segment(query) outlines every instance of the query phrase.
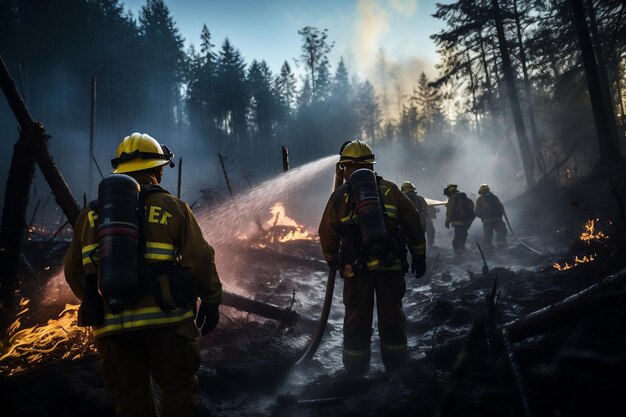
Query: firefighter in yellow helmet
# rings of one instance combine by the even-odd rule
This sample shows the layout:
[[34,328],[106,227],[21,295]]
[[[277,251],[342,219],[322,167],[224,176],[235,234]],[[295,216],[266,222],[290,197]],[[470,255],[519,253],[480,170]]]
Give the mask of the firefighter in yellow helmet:
[[464,193],[459,191],[457,184],[450,184],[444,188],[443,193],[448,199],[446,206],[446,212],[445,227],[449,228],[450,226],[454,227],[454,235],[452,244],[456,258],[460,258],[465,250],[465,246],[468,235],[468,230],[475,217],[473,201]]
[[[114,175],[108,178],[136,184],[139,250],[129,254],[127,259],[110,260],[119,263],[138,263],[136,281],[142,284],[136,288],[133,301],[119,307],[100,296],[103,284],[102,265],[112,252],[100,250],[108,244],[102,238],[106,216],[98,216],[104,205],[93,202],[82,211],[76,222],[73,239],[65,257],[65,277],[73,292],[81,301],[78,324],[91,326],[100,358],[100,366],[105,390],[115,402],[116,416],[155,416],[152,379],[161,387],[161,416],[196,416],[199,408],[197,372],[201,360],[197,340],[199,332],[204,336],[218,324],[222,290],[214,260],[214,250],[204,239],[200,228],[188,205],[159,187],[165,165],[173,166],[171,150],[146,134],[134,133],[123,139],[112,162]],[[196,306],[198,296],[201,302],[198,310]],[[113,199],[122,196],[113,192]],[[122,244],[120,239],[110,245]],[[99,200],[105,199],[99,192]]]
[[349,372],[361,374],[369,369],[373,313],[376,301],[382,361],[387,370],[395,369],[405,362],[407,356],[406,321],[402,306],[402,300],[406,286],[404,275],[407,270],[406,251],[407,246],[412,256],[411,270],[419,279],[425,272],[425,239],[418,212],[410,201],[395,184],[373,173],[374,154],[367,144],[359,140],[344,143],[340,151],[339,165],[343,170],[343,177],[346,181],[332,193],[324,211],[319,227],[320,242],[325,259],[331,268],[336,267],[344,279],[343,300],[345,306],[343,352],[343,364]]
[[435,208],[429,206],[423,196],[417,194],[415,185],[409,181],[404,181],[401,186],[401,190],[408,197],[418,210],[420,213],[421,224],[426,233],[427,241],[427,246],[432,248],[434,244],[435,231],[432,219],[435,214]]
[[492,243],[494,231],[496,232],[497,236],[496,240],[498,249],[506,249],[506,239],[507,231],[506,226],[502,219],[504,212],[504,208],[498,197],[491,192],[490,187],[486,184],[482,184],[478,192],[479,196],[476,201],[475,213],[477,217],[481,219],[483,226],[484,235],[483,244],[487,250],[492,248]]

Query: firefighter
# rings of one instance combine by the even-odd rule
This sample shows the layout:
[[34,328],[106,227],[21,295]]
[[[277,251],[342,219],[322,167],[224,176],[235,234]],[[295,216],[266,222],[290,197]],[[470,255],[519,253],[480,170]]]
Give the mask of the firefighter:
[[506,239],[507,231],[506,226],[502,219],[504,212],[504,208],[498,197],[490,191],[490,187],[486,184],[482,184],[478,192],[479,196],[476,201],[475,211],[476,217],[480,218],[483,224],[484,238],[483,243],[487,249],[492,248],[492,243],[494,231],[497,233],[496,241],[498,249],[506,249]]
[[[79,215],[74,230],[74,237],[64,259],[66,280],[74,293],[81,301],[79,313],[83,323],[91,325],[100,359],[100,368],[105,390],[114,401],[117,417],[155,416],[152,379],[161,387],[161,416],[196,416],[199,408],[197,371],[201,360],[197,339],[200,333],[204,336],[218,324],[222,289],[214,261],[214,250],[204,239],[200,228],[188,205],[159,187],[165,165],[173,166],[171,151],[147,134],[134,133],[123,139],[117,150],[117,157],[112,160],[113,174],[126,174],[108,177],[136,181],[139,198],[137,204],[140,251],[128,254],[129,259],[108,260],[116,264],[137,260],[141,273],[138,278],[143,284],[135,295],[136,302],[125,305],[113,314],[113,304],[99,297],[98,290],[88,283],[104,279],[101,270],[109,253],[99,250],[105,243],[99,236],[99,225],[106,222],[106,217],[98,217],[99,206],[91,203]],[[199,296],[200,306],[195,308]]]
[[422,226],[426,233],[427,243],[427,247],[432,248],[434,241],[435,232],[432,219],[436,217],[436,211],[434,207],[430,207],[423,196],[416,194],[416,188],[413,183],[409,181],[404,181],[401,186],[401,190],[408,197],[418,210],[420,213],[420,218]]
[[[344,279],[343,298],[345,309],[343,333],[343,363],[350,374],[364,374],[369,368],[374,302],[376,301],[382,361],[387,370],[396,369],[407,360],[406,319],[401,305],[406,287],[404,276],[408,269],[406,247],[412,255],[411,270],[418,279],[425,274],[425,241],[418,211],[408,198],[403,194],[395,184],[373,173],[374,154],[367,144],[359,140],[344,143],[340,151],[339,166],[346,181],[331,194],[319,226],[319,235],[324,258],[331,268],[337,268]],[[356,178],[368,177],[372,178],[367,200],[357,190]],[[385,238],[375,244],[370,242],[369,237],[375,225],[371,215],[378,219],[377,233]]]
[[446,212],[445,227],[449,228],[450,226],[454,227],[454,235],[452,244],[456,258],[461,258],[465,249],[465,245],[468,235],[468,230],[475,217],[473,201],[467,197],[465,193],[459,191],[457,184],[450,184],[444,188],[443,193],[448,199],[446,206]]

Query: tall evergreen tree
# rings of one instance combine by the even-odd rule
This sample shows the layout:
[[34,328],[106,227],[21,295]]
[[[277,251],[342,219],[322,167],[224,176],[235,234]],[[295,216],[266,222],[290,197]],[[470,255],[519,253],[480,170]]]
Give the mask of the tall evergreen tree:
[[319,30],[317,27],[307,26],[297,32],[301,36],[303,41],[301,58],[305,65],[311,91],[311,98],[315,101],[322,100],[327,98],[328,88],[330,81],[330,72],[328,55],[334,46],[334,42],[330,43],[327,41],[328,35],[328,29]]
[[280,73],[276,78],[274,82],[274,89],[277,101],[279,116],[279,120],[283,121],[283,123],[291,117],[295,108],[297,96],[297,83],[295,75],[292,71],[287,61],[284,61],[280,69]]
[[219,118],[219,125],[222,136],[237,141],[242,140],[245,136],[247,124],[246,118],[247,114],[247,108],[249,101],[249,94],[244,60],[239,51],[226,38],[219,53],[217,65],[215,91],[216,93],[216,106]]
[[357,86],[357,99],[356,104],[359,129],[362,137],[372,141],[377,141],[379,138],[380,128],[382,119],[381,113],[374,89],[372,85],[369,81],[365,81]]
[[247,80],[249,88],[251,101],[249,109],[250,115],[250,128],[253,133],[252,136],[258,142],[270,142],[273,138],[273,124],[276,119],[276,101],[272,89],[272,84],[273,76],[266,62],[253,60],[249,68]]
[[215,86],[216,70],[216,56],[213,51],[214,45],[211,41],[211,35],[206,25],[203,25],[201,33],[201,41],[200,52],[196,54],[193,48],[188,54],[188,63],[187,88],[186,93],[188,106],[189,118],[193,126],[198,128],[207,138],[214,139],[217,131],[216,121],[217,117],[216,112]]
[[182,82],[184,58],[183,45],[184,40],[178,30],[168,8],[162,0],[147,0],[139,15],[139,28],[143,45],[142,55],[144,67],[146,93],[149,99],[147,103],[151,108],[152,123],[158,127],[155,134],[165,134],[174,127],[175,117],[175,109],[180,106],[180,87]]

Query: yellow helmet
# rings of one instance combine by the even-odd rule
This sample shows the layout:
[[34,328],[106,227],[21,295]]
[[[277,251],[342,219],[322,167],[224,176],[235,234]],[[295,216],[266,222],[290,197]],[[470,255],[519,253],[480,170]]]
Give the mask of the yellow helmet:
[[444,195],[449,196],[453,193],[457,191],[457,187],[459,187],[455,184],[450,184],[444,188],[443,193]]
[[486,192],[490,191],[490,187],[486,184],[481,184],[479,190],[478,189],[478,194],[482,194]]
[[365,164],[375,164],[375,158],[371,148],[367,144],[360,140],[351,140],[353,141],[348,141],[343,144],[340,150],[340,158],[339,163],[344,164],[360,163]]
[[404,181],[401,186],[401,191],[407,193],[405,192],[411,191],[415,191],[416,189],[416,188],[412,182],[408,181]]
[[161,166],[168,164],[173,168],[174,164],[170,159],[175,156],[166,145],[161,145],[153,138],[147,134],[143,134],[136,132],[124,138],[117,148],[116,158],[112,159],[111,162],[113,169],[112,173],[117,174],[138,171]]

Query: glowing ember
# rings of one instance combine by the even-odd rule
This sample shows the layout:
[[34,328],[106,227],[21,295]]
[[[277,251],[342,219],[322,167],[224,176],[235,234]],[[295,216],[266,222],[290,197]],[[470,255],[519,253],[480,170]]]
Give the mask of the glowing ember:
[[601,231],[596,231],[595,228],[597,219],[589,219],[584,226],[584,231],[580,236],[580,240],[590,244],[592,240],[597,239],[608,239],[608,236]]
[[38,325],[28,328],[21,329],[22,324],[21,320],[25,317],[25,313],[29,311],[29,299],[21,299],[20,304],[21,310],[17,315],[16,319],[9,328],[5,344],[0,344],[0,374],[9,376],[21,373],[33,366],[48,360],[59,359],[66,359],[75,360],[87,353],[95,351],[90,330],[84,327],[77,327],[78,305],[66,304],[65,308],[59,315],[58,319],[51,319],[44,325]]
[[568,263],[570,262],[565,262],[562,266],[560,263],[556,263],[556,262],[552,265],[554,269],[557,269],[558,271],[562,271],[570,269],[580,264],[592,262],[596,259],[597,254],[593,254],[588,256],[586,255],[581,258],[579,256],[575,256],[575,257],[572,264]]

